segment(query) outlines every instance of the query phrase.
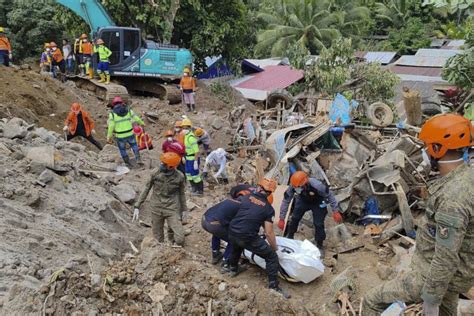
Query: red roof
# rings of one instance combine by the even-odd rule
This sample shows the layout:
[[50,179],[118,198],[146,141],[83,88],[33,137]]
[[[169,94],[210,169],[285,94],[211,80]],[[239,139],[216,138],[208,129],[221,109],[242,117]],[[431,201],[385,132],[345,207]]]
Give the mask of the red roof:
[[247,80],[236,85],[235,88],[252,89],[256,90],[271,91],[275,89],[283,89],[300,80],[304,77],[304,72],[301,70],[294,69],[290,66],[279,65],[275,66],[269,66],[265,67],[263,72],[258,73],[254,76]]

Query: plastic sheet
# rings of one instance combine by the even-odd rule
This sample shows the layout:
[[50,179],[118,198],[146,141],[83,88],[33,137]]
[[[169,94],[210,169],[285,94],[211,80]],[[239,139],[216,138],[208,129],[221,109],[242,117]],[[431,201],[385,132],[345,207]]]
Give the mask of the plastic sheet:
[[352,110],[359,106],[357,102],[353,100],[351,103],[341,94],[337,94],[333,102],[330,106],[329,111],[329,116],[330,120],[334,123],[338,123],[340,125],[349,125],[351,122],[351,114]]
[[[292,282],[297,282],[310,283],[324,273],[324,266],[320,258],[320,252],[318,248],[308,240],[300,241],[277,236],[276,240],[278,247],[277,253],[282,271],[281,271],[280,276],[285,279]],[[250,262],[259,266],[265,270],[265,260],[260,257],[255,255],[246,249],[243,254]]]

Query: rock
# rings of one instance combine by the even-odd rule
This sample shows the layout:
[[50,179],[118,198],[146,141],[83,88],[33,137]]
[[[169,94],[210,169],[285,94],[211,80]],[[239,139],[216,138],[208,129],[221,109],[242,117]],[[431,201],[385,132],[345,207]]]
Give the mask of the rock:
[[101,283],[101,276],[98,274],[92,274],[91,277],[91,285],[92,287],[96,287],[100,285]]
[[224,292],[226,288],[226,284],[227,283],[223,282],[218,285],[218,289],[220,292]]
[[31,133],[35,136],[39,137],[46,142],[51,144],[55,144],[57,140],[57,138],[53,133],[42,127],[38,128],[37,128]]
[[131,286],[127,289],[127,298],[133,300],[137,298],[143,291],[135,285]]
[[72,142],[68,142],[68,147],[72,150],[76,151],[77,152],[84,152],[86,148],[84,145],[77,143]]
[[237,314],[241,314],[248,310],[249,306],[249,303],[247,301],[243,301],[235,305],[235,311]]
[[219,130],[223,127],[223,124],[222,119],[218,118],[215,118],[211,124],[211,125],[214,129]]
[[50,145],[45,145],[47,146],[34,147],[27,149],[26,157],[31,160],[45,167],[53,168],[54,166],[54,151],[55,151],[54,147]]
[[28,172],[36,175],[40,175],[46,168],[42,163],[36,161],[32,161],[28,166]]
[[136,192],[132,186],[126,183],[120,183],[120,184],[111,188],[111,192],[116,198],[125,203],[131,202],[135,200],[136,196]]
[[394,271],[392,267],[382,264],[379,262],[377,265],[377,274],[380,278],[382,280],[388,280]]
[[11,154],[12,152],[4,143],[0,143],[0,154],[4,156],[7,156]]
[[15,227],[23,229],[28,229],[28,225],[25,223],[16,221],[11,219],[7,219],[6,222],[6,223],[14,227]]
[[45,169],[40,175],[37,181],[41,182],[42,183],[47,184],[53,180],[56,174],[50,170],[49,169]]
[[39,85],[35,84],[33,84],[32,87],[36,89],[41,89],[41,87]]
[[65,147],[66,143],[65,141],[61,140],[59,141],[57,141],[56,145],[55,143],[55,148],[58,149],[63,149]]
[[20,69],[25,70],[30,70],[32,69],[30,65],[28,64],[22,64],[20,67]]
[[4,125],[3,130],[3,137],[10,139],[21,138],[19,139],[25,138],[28,133],[28,127],[27,123],[23,120],[18,118],[12,118],[8,123]]

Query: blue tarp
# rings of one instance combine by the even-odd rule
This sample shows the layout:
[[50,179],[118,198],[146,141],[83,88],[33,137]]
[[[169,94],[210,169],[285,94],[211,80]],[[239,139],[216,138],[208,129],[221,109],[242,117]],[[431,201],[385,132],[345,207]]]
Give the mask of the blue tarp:
[[218,57],[206,57],[205,61],[206,61],[207,70],[205,72],[198,74],[197,78],[200,79],[209,79],[221,77],[226,76],[233,75],[233,73],[231,69],[227,64],[225,60],[220,56],[216,56]]
[[[338,123],[338,125],[349,125],[351,122],[351,111],[358,107],[358,102],[353,99],[351,103],[341,94],[337,94],[333,102],[330,106],[329,113],[329,118],[334,124]],[[340,121],[337,120],[340,119]]]

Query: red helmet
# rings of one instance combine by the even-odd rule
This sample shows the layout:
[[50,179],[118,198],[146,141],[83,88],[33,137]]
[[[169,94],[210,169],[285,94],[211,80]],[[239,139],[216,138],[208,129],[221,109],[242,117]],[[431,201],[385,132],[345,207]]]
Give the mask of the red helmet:
[[116,104],[123,103],[123,101],[121,97],[120,96],[116,96],[116,98],[115,96],[112,102],[112,105],[115,106]]
[[133,128],[133,132],[135,135],[139,135],[143,133],[143,128],[141,126],[137,125],[136,124]]
[[71,106],[71,111],[75,113],[79,113],[77,112],[81,111],[81,105],[78,103],[73,103]]

